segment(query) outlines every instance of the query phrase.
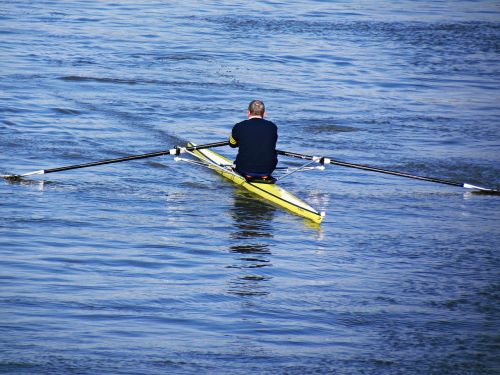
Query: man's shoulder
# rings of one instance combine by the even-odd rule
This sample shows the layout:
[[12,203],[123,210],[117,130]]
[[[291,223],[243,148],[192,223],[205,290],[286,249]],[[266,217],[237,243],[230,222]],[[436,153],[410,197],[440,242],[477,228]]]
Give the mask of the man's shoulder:
[[269,120],[265,119],[261,119],[263,125],[264,125],[268,128],[272,128],[275,133],[277,130],[277,125],[273,122]]
[[267,119],[261,118],[254,118],[250,119],[247,119],[239,122],[234,125],[240,125],[250,124],[254,122],[264,124],[271,124],[275,126],[274,122],[271,121]]
[[273,122],[269,120],[265,119],[246,119],[248,120],[244,120],[237,123],[233,126],[233,129],[237,129],[243,127],[255,125],[253,126],[257,125],[256,124],[269,126],[274,128],[277,129],[277,125]]
[[273,122],[269,120],[264,119],[262,120],[267,122],[265,123],[269,123],[268,124],[273,126],[276,127],[278,126]]
[[239,122],[238,122],[233,126],[235,127],[245,125],[248,121],[249,120],[244,120]]

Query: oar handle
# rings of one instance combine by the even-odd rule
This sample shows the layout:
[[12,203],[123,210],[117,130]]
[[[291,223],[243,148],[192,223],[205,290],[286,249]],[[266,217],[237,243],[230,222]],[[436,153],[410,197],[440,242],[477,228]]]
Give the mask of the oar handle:
[[481,187],[459,182],[451,181],[438,178],[420,176],[402,172],[395,171],[359,164],[355,164],[329,158],[319,158],[314,156],[296,153],[287,151],[277,150],[277,154],[307,160],[321,159],[326,160],[331,164],[363,170],[381,173],[403,177],[432,182],[471,189],[471,188],[494,193],[500,193],[500,191],[498,190]]

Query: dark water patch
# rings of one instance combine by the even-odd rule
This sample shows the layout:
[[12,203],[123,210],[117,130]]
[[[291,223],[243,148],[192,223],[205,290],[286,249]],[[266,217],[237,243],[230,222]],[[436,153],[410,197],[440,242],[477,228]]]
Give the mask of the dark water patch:
[[60,11],[52,11],[51,10],[50,15],[57,16],[67,16],[68,14],[68,13]]
[[160,169],[167,169],[171,166],[165,163],[154,161],[147,161],[146,164],[151,167],[153,168]]
[[162,262],[141,260],[135,259],[125,258],[121,259],[119,258],[115,258],[111,260],[103,259],[87,259],[87,262],[93,264],[97,264],[111,268],[118,268],[124,267],[128,272],[132,272],[133,269],[163,269],[168,267],[167,263]]
[[136,80],[123,79],[111,78],[100,78],[94,77],[74,76],[65,76],[59,78],[64,81],[75,82],[93,82],[106,83],[121,84],[134,85],[138,83]]
[[216,190],[217,189],[213,187],[213,185],[208,183],[208,182],[194,181],[186,181],[182,180],[177,182],[183,187],[190,188],[197,190],[201,190],[210,189]]
[[141,57],[146,56],[151,57],[155,60],[162,62],[167,61],[167,62],[172,61],[178,62],[179,61],[211,61],[214,57],[213,55],[209,55],[201,53],[172,53],[174,54],[162,55],[158,56],[157,54],[152,55],[148,56],[149,55],[136,54],[132,57]]
[[[456,54],[492,53],[496,55],[500,50],[500,27],[497,23],[484,22],[431,23],[427,22],[391,22],[369,21],[339,21],[297,20],[265,17],[257,18],[222,16],[205,18],[207,21],[222,25],[225,30],[243,35],[260,31],[262,35],[292,35],[305,34],[330,38],[353,37],[366,39],[372,42],[376,40],[382,41],[392,41],[401,45],[405,50],[405,55],[412,51],[420,51],[424,54],[417,56],[416,64],[424,64],[422,57],[435,58],[440,59],[441,52],[438,56],[434,55],[437,51],[449,52],[451,48]],[[463,67],[463,57],[456,56],[456,67]],[[443,59],[442,62],[449,66],[450,62]],[[481,58],[474,60],[479,63]],[[397,48],[393,52],[398,53]]]
[[42,261],[54,263],[73,264],[86,264],[88,259],[84,258],[75,258],[61,257],[51,256],[49,257],[43,257],[39,259]]
[[65,108],[52,108],[53,111],[59,114],[68,115],[80,115],[81,113],[81,111],[73,109]]
[[70,21],[73,22],[90,23],[92,23],[98,22],[102,21],[102,19],[94,18],[82,17],[78,17],[80,18],[75,18]]
[[[397,115],[380,115],[382,116],[363,118],[352,118],[351,121],[364,130],[371,130],[384,133],[389,131],[395,136],[402,136],[409,133],[415,140],[418,135],[431,141],[439,140],[439,137],[453,135],[459,132],[467,133],[467,136],[477,139],[491,139],[496,132],[495,119],[493,118],[480,126],[478,126],[477,118],[472,118],[437,115],[428,115],[421,113],[412,114],[408,113],[403,116]],[[339,118],[337,122],[346,122],[346,119]]]
[[[308,119],[297,122],[296,126],[305,126],[313,134],[328,134],[357,132],[361,130],[355,127],[343,125],[335,124],[336,120],[326,119]],[[295,124],[291,124],[292,126]]]
[[32,217],[12,217],[8,219],[9,224],[12,229],[22,228],[29,224],[32,224],[37,226],[41,226],[57,228],[78,228],[83,226],[90,227],[88,226],[94,227],[93,226],[97,227],[100,225],[90,223],[87,221],[76,219],[77,218],[71,219],[69,217],[63,218],[59,218],[51,217],[43,213],[34,214]]
[[85,66],[98,64],[95,59],[83,57],[78,57],[71,60],[71,65],[79,67],[80,66]]
[[30,111],[36,111],[35,109],[31,109],[27,107],[0,107],[0,113],[4,113],[7,114],[11,113],[14,114],[19,113],[23,113],[23,114]]
[[[0,35],[14,35],[19,33],[18,31],[8,30],[2,29],[4,30],[0,30]],[[7,20],[10,18],[6,17],[0,17],[1,20]]]
[[118,78],[96,77],[74,76],[66,76],[58,78],[64,81],[73,82],[90,82],[103,83],[131,85],[158,85],[190,87],[188,86],[209,88],[214,87],[234,86],[238,82],[228,83],[222,82],[178,81],[159,80],[141,79],[124,79]]
[[383,24],[382,30],[388,35],[392,36],[394,40],[403,42],[408,45],[427,46],[436,47],[455,48],[458,50],[471,52],[476,51],[485,53],[490,52],[498,53],[500,50],[500,24],[485,22],[465,22],[463,23],[409,23]]
[[[49,77],[46,75],[38,73],[13,73],[15,74],[10,74],[2,76],[7,80],[13,81],[11,82],[13,83],[22,81],[25,82],[29,82],[33,80],[41,79]],[[34,54],[33,54],[30,56],[38,56]]]
[[469,183],[496,189],[500,188],[500,169],[492,166],[467,162],[463,160],[448,159],[443,161],[429,160],[427,162],[411,160],[395,165],[387,165],[386,168],[392,170],[404,172],[427,177],[433,177],[460,183]]
[[432,89],[433,85],[420,82],[398,82],[384,81],[386,82],[380,81],[375,81],[370,85],[366,85],[367,88],[371,86],[384,88],[391,89],[397,89],[397,91],[402,93],[407,92],[415,92],[428,89]]
[[30,374],[34,373],[38,371],[37,369],[38,365],[31,361],[15,361],[17,360],[8,361],[0,360],[0,371],[3,373],[13,373],[22,375],[23,374]]

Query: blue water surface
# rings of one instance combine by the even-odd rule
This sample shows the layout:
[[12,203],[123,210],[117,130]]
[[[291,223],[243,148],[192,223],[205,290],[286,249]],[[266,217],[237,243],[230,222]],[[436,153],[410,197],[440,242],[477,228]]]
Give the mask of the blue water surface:
[[[328,215],[320,227],[262,201],[208,170],[164,156],[0,182],[0,373],[11,374],[487,374],[500,373],[500,254],[500,198],[455,187],[335,166],[286,177],[281,185]],[[280,126],[279,148],[416,174],[499,189],[500,59],[500,8],[497,1],[232,1],[16,1],[0,3],[0,174],[14,174],[168,149],[191,140],[199,144],[226,140],[233,124],[245,118],[247,102],[258,97],[267,104],[268,117]],[[300,166],[300,161],[281,158],[281,166]],[[223,147],[218,151],[233,159],[235,151]]]

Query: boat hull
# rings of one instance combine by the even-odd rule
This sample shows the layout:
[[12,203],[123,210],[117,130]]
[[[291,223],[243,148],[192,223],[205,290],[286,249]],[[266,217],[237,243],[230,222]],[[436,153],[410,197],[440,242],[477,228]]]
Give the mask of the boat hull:
[[[277,184],[257,183],[248,182],[244,177],[234,172],[230,167],[232,163],[229,159],[209,149],[203,149],[201,150],[195,150],[194,154],[198,156],[202,160],[206,159],[215,165],[210,166],[214,171],[238,185],[276,205],[286,209],[295,214],[310,220],[316,223],[321,223],[324,215],[316,210],[306,203],[278,185]],[[189,146],[194,145],[190,143]]]

